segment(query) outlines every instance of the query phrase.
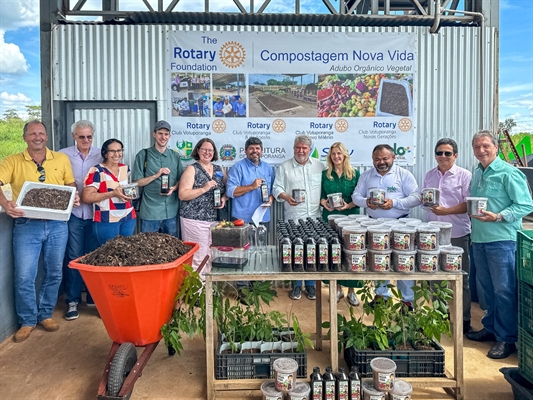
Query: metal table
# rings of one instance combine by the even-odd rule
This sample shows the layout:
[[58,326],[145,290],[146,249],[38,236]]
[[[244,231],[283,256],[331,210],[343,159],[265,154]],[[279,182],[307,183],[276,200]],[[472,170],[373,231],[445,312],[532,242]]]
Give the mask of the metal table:
[[[452,273],[421,273],[405,274],[393,272],[387,273],[318,272],[282,273],[279,266],[276,246],[268,246],[266,253],[251,252],[249,262],[243,269],[219,268],[210,268],[206,274],[206,350],[207,384],[207,400],[218,398],[232,398],[256,396],[261,397],[260,386],[263,381],[255,379],[225,380],[215,380],[215,337],[213,315],[213,283],[228,281],[249,281],[268,280],[272,281],[287,280],[329,280],[329,294],[330,298],[336,299],[336,292],[337,280],[448,280],[454,293],[454,299],[450,308],[450,319],[452,323],[452,328],[454,363],[453,374],[446,369],[446,377],[410,378],[404,378],[414,387],[441,387],[453,398],[460,400],[464,399],[463,350],[462,285],[464,272]],[[334,371],[338,371],[337,314],[337,302],[332,300],[329,304],[329,313],[331,325],[330,348],[330,364]],[[317,290],[316,307],[316,350],[322,350],[322,299],[321,290]]]

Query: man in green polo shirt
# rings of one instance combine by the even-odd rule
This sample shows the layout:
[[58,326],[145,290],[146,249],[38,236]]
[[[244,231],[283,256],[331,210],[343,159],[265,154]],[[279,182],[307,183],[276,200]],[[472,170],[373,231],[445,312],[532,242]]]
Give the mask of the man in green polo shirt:
[[177,194],[179,182],[183,169],[179,154],[166,146],[171,136],[171,125],[165,121],[159,121],[154,125],[153,135],[155,142],[153,147],[139,151],[136,156],[133,171],[133,180],[138,183],[139,187],[143,187],[143,191],[140,209],[138,213],[141,223],[141,232],[160,232],[170,234],[177,237],[178,233],[176,218],[179,206],[179,200]]

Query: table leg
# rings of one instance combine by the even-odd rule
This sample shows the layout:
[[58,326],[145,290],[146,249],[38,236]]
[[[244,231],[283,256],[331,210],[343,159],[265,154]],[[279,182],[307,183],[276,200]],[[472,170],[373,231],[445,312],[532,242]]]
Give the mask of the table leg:
[[451,281],[452,283],[452,289],[454,293],[454,328],[452,333],[454,338],[454,377],[456,380],[456,399],[461,400],[464,398],[464,389],[463,350],[463,299],[462,297],[463,285],[462,281],[465,277],[461,275],[459,279]]
[[205,300],[206,314],[206,358],[207,380],[207,399],[212,400],[215,398],[214,387],[215,374],[214,373],[214,339],[213,306],[213,283],[209,275],[206,275],[205,290],[206,296]]
[[331,366],[334,372],[338,370],[338,338],[337,311],[336,293],[337,285],[337,280],[330,280],[329,286],[330,322],[330,335],[331,333],[330,342],[330,348]]
[[321,281],[315,281],[316,293],[316,340],[315,349],[319,351],[322,350],[322,330],[321,326],[322,322],[322,298],[321,285]]

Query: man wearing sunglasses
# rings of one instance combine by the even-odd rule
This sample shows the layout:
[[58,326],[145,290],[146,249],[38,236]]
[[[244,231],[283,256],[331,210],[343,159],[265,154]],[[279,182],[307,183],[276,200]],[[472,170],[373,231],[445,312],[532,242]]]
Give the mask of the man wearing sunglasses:
[[516,265],[515,263],[517,231],[522,228],[522,218],[533,211],[533,202],[525,175],[519,170],[498,157],[498,139],[489,131],[484,130],[475,134],[472,141],[473,152],[479,163],[473,174],[470,190],[473,197],[487,197],[487,206],[482,215],[472,216],[472,253],[477,273],[477,278],[483,291],[487,307],[486,315],[482,318],[483,330],[470,332],[466,335],[469,340],[496,342],[486,355],[490,358],[497,359],[506,358],[516,351],[516,344],[518,333],[518,307]]
[[[65,316],[65,320],[74,320],[79,317],[78,306],[81,302],[82,285],[83,281],[80,272],[76,269],[67,268],[69,262],[96,249],[97,243],[92,231],[93,204],[81,203],[79,207],[74,208],[68,222],[69,232],[64,264],[66,301],[68,306]],[[78,193],[83,192],[84,180],[90,169],[101,161],[100,149],[93,146],[94,126],[90,121],[81,120],[74,123],[71,128],[71,132],[75,145],[59,150],[68,156],[71,163]],[[87,289],[86,302],[88,307],[95,307],[94,302]]]
[[[59,330],[59,325],[51,318],[58,296],[58,291],[62,278],[63,261],[68,237],[67,221],[29,219],[24,217],[24,212],[17,207],[16,200],[25,181],[38,182],[49,184],[75,186],[75,181],[69,159],[65,154],[52,151],[46,147],[48,136],[45,126],[39,121],[30,121],[23,126],[23,139],[27,144],[27,148],[21,153],[10,155],[0,163],[0,186],[10,183],[12,187],[13,201],[8,201],[0,189],[0,206],[14,219],[12,240],[13,240],[15,303],[18,321],[21,326],[14,338],[15,342],[21,342],[27,339],[38,323],[47,331],[52,332]],[[43,275],[39,296],[36,296],[36,287],[35,283],[41,252],[43,256]],[[75,206],[79,205],[79,197],[76,195]]]
[[[431,207],[425,207],[426,215],[426,221],[439,221],[452,223],[451,244],[460,247],[464,250],[461,265],[462,270],[469,273],[470,267],[469,257],[471,224],[467,212],[466,197],[470,196],[470,184],[472,176],[471,172],[456,165],[455,162],[458,156],[458,145],[453,139],[443,138],[438,141],[435,146],[435,158],[438,166],[426,172],[422,188],[436,188],[440,190],[440,197],[439,204]],[[470,329],[471,307],[471,295],[468,276],[463,276],[463,333],[467,333]]]

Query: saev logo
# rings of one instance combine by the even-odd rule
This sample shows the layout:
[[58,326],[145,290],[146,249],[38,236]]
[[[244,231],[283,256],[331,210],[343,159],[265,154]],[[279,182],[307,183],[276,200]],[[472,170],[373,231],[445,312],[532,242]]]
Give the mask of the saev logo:
[[411,150],[410,147],[397,147],[397,143],[394,143],[393,150],[394,154],[397,156],[403,156],[407,153],[410,153]]

